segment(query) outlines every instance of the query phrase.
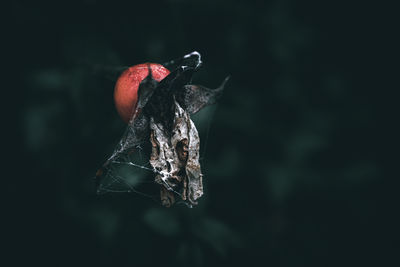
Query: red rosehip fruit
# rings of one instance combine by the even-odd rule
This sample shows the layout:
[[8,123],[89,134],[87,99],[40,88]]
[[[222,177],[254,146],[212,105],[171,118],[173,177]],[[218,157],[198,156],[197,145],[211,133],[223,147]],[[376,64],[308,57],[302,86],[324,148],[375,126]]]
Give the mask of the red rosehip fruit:
[[148,67],[150,67],[152,74],[153,79],[159,82],[167,76],[171,72],[166,68],[160,64],[152,63],[143,63],[131,67],[124,71],[119,77],[116,83],[114,91],[114,101],[118,112],[121,118],[128,124],[130,120],[134,115],[138,99],[138,89],[141,81],[145,79],[149,74]]

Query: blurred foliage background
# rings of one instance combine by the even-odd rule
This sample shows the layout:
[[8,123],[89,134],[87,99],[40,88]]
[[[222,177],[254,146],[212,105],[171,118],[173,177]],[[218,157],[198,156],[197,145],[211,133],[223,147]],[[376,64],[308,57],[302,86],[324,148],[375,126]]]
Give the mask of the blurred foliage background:
[[[4,9],[9,17],[6,27],[10,46],[4,58],[10,59],[7,90],[10,98],[3,98],[6,118],[4,132],[9,163],[2,177],[6,184],[3,188],[5,233],[2,238],[6,245],[5,256],[14,265],[39,263],[43,266],[357,266],[391,266],[399,255],[397,186],[388,184],[396,165],[394,146],[395,133],[386,127],[399,121],[392,119],[396,99],[387,96],[383,89],[396,90],[390,80],[398,72],[383,69],[385,60],[392,60],[390,36],[396,35],[390,9],[382,11],[371,5],[341,1],[277,1],[177,0],[128,2],[87,0],[83,1],[26,1],[16,0]],[[93,178],[97,169],[111,152],[126,127],[114,110],[113,91],[114,82],[108,75],[94,71],[97,66],[128,66],[144,62],[164,62],[193,51],[202,53],[204,65],[195,77],[194,82],[214,88],[229,74],[231,79],[219,104],[198,115],[198,121],[211,121],[202,168],[205,175],[205,194],[197,208],[176,207],[167,209],[137,194],[96,195]]]

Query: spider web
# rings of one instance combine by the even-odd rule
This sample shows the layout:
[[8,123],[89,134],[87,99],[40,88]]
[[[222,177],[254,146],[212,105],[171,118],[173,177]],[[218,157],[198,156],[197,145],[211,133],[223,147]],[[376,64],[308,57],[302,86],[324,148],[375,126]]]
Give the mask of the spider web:
[[[141,131],[149,131],[145,124],[149,123],[145,116],[140,116],[128,125],[123,135],[119,141],[111,155],[96,175],[97,179],[97,194],[118,193],[129,193],[138,194],[149,198],[160,203],[159,186],[154,180],[154,176],[160,173],[150,165],[151,144],[148,137],[150,133]],[[192,118],[199,132],[200,140],[205,142],[200,145],[200,161],[203,162],[205,150],[211,125],[211,120],[214,115],[216,109],[216,105],[205,108],[196,114],[194,114]],[[202,65],[200,54],[197,52],[193,52],[181,58],[175,59],[163,64],[165,66],[170,68],[179,64],[183,71],[188,65],[197,69]],[[181,197],[181,193],[175,191],[165,182],[165,187]],[[183,203],[189,205],[185,202],[179,200],[176,204]]]
[[[150,165],[149,160],[151,152],[151,145],[149,140],[145,140],[132,147],[129,141],[125,141],[125,137],[129,136],[129,132],[124,134],[110,157],[107,161],[108,163],[102,169],[103,173],[97,187],[97,193],[101,195],[109,193],[128,193],[137,194],[151,199],[159,203],[160,201],[158,184],[154,181],[154,177],[158,172]],[[213,118],[217,107],[215,106],[210,106],[201,111],[194,116],[193,121],[195,122],[199,132],[201,142],[200,151],[200,162],[203,166],[210,131]],[[169,187],[170,190],[180,196],[180,193]],[[183,203],[182,201],[178,201],[177,204]],[[130,127],[125,131],[130,131]],[[126,150],[126,146],[131,149]]]

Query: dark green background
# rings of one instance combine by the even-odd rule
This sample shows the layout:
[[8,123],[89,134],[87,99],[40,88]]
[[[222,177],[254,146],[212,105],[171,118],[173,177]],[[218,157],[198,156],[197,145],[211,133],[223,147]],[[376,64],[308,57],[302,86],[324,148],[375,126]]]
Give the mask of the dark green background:
[[[3,211],[5,254],[8,265],[69,266],[391,266],[399,257],[397,184],[389,184],[389,178],[398,178],[395,142],[397,135],[387,127],[398,124],[395,111],[396,99],[386,93],[399,89],[391,82],[398,74],[391,49],[395,47],[392,41],[398,33],[394,26],[395,9],[344,1],[185,1],[181,0],[128,2],[86,0],[76,4],[69,1],[14,1],[5,10],[9,18],[5,24],[9,46],[4,56],[11,61],[4,64],[10,72],[4,90],[12,94],[2,101],[7,119],[3,122],[6,146],[7,171],[3,172]],[[112,97],[114,83],[107,74],[93,72],[93,66],[128,66],[148,61],[163,62],[183,55],[194,50],[202,53],[204,65],[193,81],[214,88],[228,75],[232,77],[219,104],[201,115],[212,119],[209,133],[202,167],[205,174],[205,194],[198,207],[191,209],[180,206],[167,209],[137,194],[96,195],[93,178],[96,170],[110,153],[125,127],[115,111]]]

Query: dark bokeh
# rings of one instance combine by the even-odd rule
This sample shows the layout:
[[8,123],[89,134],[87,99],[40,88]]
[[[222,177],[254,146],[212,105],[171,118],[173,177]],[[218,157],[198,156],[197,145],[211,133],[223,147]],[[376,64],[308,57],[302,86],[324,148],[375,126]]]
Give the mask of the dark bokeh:
[[[396,135],[385,127],[398,122],[391,119],[395,103],[383,92],[383,88],[395,89],[389,79],[395,72],[383,72],[383,58],[390,58],[388,35],[397,35],[388,28],[393,25],[391,12],[379,12],[374,6],[322,1],[186,1],[181,0],[128,2],[86,0],[76,4],[66,1],[15,1],[8,7],[11,60],[11,97],[3,100],[7,116],[12,115],[5,126],[9,172],[2,174],[6,184],[2,194],[7,206],[3,217],[7,258],[15,265],[40,262],[44,266],[286,266],[385,266],[397,260],[399,249],[396,186],[388,186],[386,177],[393,177],[390,166],[396,166],[395,158],[388,152],[394,145],[390,139]],[[229,74],[231,79],[219,104],[200,114],[198,120],[211,120],[210,130],[202,148],[205,154],[202,166],[205,176],[205,194],[198,207],[191,209],[179,206],[167,209],[138,194],[96,195],[93,178],[96,170],[111,152],[125,127],[114,109],[112,76],[93,70],[99,67],[123,67],[145,62],[164,62],[195,50],[202,54],[204,65],[194,82],[215,88]],[[372,75],[371,68],[378,68]]]

